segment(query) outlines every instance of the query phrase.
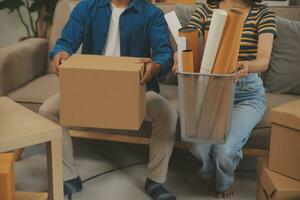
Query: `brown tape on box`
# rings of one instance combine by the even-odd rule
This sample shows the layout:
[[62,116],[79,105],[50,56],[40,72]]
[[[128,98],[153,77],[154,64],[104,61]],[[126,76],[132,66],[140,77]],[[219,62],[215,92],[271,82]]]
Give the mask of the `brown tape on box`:
[[196,27],[184,27],[180,29],[179,30],[179,36],[181,37],[185,37],[186,39],[186,45],[187,49],[191,49],[193,53],[194,72],[199,72],[200,68],[200,54],[199,37],[199,33]]
[[236,68],[238,57],[240,47],[241,37],[245,15],[245,11],[244,13],[243,10],[237,9],[231,9],[228,14],[227,21],[224,30],[222,38],[220,44],[216,59],[213,69],[213,73],[216,74],[229,74],[234,72]]

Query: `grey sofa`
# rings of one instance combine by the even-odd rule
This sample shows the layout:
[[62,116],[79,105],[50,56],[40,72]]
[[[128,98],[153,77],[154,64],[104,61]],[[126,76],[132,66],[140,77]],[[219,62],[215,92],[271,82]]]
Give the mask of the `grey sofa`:
[[[29,39],[11,46],[0,49],[0,96],[7,96],[15,101],[36,112],[41,104],[49,97],[59,91],[59,78],[51,72],[51,63],[48,59],[48,53],[59,36],[62,28],[66,21],[71,11],[77,3],[77,1],[69,1],[65,0],[59,2],[55,11],[54,20],[50,35],[49,40],[43,39]],[[286,94],[279,94],[267,92],[268,109],[264,117],[254,130],[249,140],[246,145],[246,148],[254,150],[247,155],[265,155],[266,151],[269,147],[270,124],[269,117],[269,112],[271,108],[293,100],[299,99],[300,95]],[[90,138],[132,143],[147,144],[151,130],[151,124],[144,123],[140,131],[131,131],[91,130],[72,131],[71,135],[75,137]],[[167,84],[168,79],[160,83],[161,91],[161,95],[165,97],[178,109],[178,105],[177,86],[172,84]],[[300,21],[300,7],[279,7],[274,9],[278,16]],[[178,11],[176,7],[176,12],[180,12],[184,19],[180,19],[182,24],[187,23],[188,18],[195,7],[190,5],[183,8],[187,11]],[[175,4],[157,4],[165,13],[175,9]],[[187,143],[177,142],[178,147],[187,147]],[[178,140],[180,140],[180,131],[178,126]]]

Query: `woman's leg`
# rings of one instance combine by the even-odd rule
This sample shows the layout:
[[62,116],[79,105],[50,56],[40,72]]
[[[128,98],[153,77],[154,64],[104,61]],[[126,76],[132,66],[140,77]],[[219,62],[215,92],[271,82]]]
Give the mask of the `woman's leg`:
[[265,102],[254,99],[240,102],[234,105],[232,112],[231,128],[227,139],[225,144],[217,144],[213,145],[212,150],[212,156],[215,164],[216,170],[215,180],[216,182],[216,192],[225,192],[230,189],[233,184],[234,180],[234,171],[239,163],[243,156],[242,152],[242,148],[246,142],[249,137],[252,130],[262,118],[265,110]]
[[214,178],[215,174],[215,164],[213,163],[212,156],[212,144],[204,144],[194,143],[192,146],[192,148],[190,150],[193,155],[198,159],[201,161],[202,165],[199,171],[200,176],[204,179],[207,180]]

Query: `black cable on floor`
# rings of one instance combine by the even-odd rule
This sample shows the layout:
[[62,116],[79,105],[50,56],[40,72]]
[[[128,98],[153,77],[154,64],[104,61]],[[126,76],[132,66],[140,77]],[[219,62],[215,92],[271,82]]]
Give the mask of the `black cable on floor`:
[[[142,161],[140,162],[139,162],[123,166],[109,170],[98,174],[88,178],[82,181],[82,183],[85,183],[100,176],[111,173],[112,172],[113,172],[127,168],[143,164],[145,164],[149,161]],[[68,195],[68,200],[72,200],[72,194],[70,195]]]
[[116,171],[131,167],[147,163],[149,161],[143,161],[139,162],[123,166],[109,170],[98,174],[88,178],[82,181],[82,183],[85,183],[100,176]]

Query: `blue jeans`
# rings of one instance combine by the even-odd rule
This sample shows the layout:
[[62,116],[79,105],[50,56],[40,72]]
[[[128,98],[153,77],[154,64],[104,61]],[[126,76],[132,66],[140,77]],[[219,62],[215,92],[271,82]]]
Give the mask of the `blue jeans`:
[[265,93],[262,81],[256,72],[243,78],[237,82],[236,87],[234,102],[232,113],[231,125],[229,134],[225,144],[204,144],[194,143],[190,152],[203,162],[201,168],[199,171],[201,178],[208,179],[215,178],[216,186],[216,191],[221,192],[225,191],[233,184],[234,176],[234,171],[243,156],[242,152],[242,148],[246,142],[250,135],[252,130],[262,118],[264,114],[266,106]]

